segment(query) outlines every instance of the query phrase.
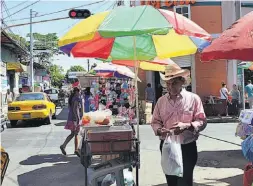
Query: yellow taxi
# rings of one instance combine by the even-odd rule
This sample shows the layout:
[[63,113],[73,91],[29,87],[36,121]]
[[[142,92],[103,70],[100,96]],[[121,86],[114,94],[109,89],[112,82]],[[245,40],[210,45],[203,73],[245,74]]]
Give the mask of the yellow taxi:
[[22,93],[16,98],[14,102],[10,103],[8,106],[8,118],[12,127],[16,126],[18,120],[41,120],[45,123],[47,124],[51,124],[53,117],[55,120],[56,114],[56,107],[55,105],[45,93],[41,92],[31,92],[29,93]]

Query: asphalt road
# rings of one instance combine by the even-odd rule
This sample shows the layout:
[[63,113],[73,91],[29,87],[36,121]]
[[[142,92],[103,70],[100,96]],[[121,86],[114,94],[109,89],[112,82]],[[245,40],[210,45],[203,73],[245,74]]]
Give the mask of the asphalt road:
[[[74,143],[72,140],[66,150],[69,155],[65,156],[61,155],[59,147],[69,132],[63,129],[67,116],[67,110],[58,110],[58,119],[53,121],[54,124],[38,126],[36,122],[19,124],[17,128],[10,128],[5,130],[1,135],[2,145],[9,154],[11,160],[6,175],[4,179],[3,186],[14,186],[18,185],[23,186],[80,186],[84,185],[84,169],[80,163],[78,158],[73,154],[74,150]],[[241,153],[240,146],[236,145],[241,143],[240,139],[234,136],[236,125],[235,123],[217,124],[208,124],[208,126],[198,141],[199,160],[194,175],[194,179],[195,185],[208,186],[214,185],[217,186],[242,186],[242,179],[243,169],[247,162],[246,162]],[[164,176],[161,169],[160,162],[160,153],[158,149],[159,141],[154,135],[150,126],[144,125],[140,127],[141,143],[141,159],[140,182],[140,186],[166,186]]]

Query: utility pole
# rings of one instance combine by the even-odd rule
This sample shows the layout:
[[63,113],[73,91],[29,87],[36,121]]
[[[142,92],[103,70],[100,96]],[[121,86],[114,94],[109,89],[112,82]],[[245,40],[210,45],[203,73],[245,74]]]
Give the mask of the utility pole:
[[90,70],[90,64],[89,59],[87,59],[88,69],[88,73]]
[[30,10],[30,78],[31,78],[30,80],[32,88],[32,92],[34,92],[34,78],[33,63],[33,38],[32,23],[32,16],[33,12],[31,8]]
[[236,0],[235,3],[235,16],[236,22],[239,18],[240,20],[241,14],[241,0]]
[[[237,0],[239,1],[235,1],[235,19],[236,21],[241,18],[242,15],[241,10],[241,0]],[[241,79],[242,77],[242,96],[241,94],[242,107],[243,111],[245,108],[245,100],[244,96],[245,92],[244,90],[245,82],[244,68],[240,69],[242,70]],[[236,63],[236,65],[241,61],[237,60]],[[237,75],[238,77],[238,74]]]

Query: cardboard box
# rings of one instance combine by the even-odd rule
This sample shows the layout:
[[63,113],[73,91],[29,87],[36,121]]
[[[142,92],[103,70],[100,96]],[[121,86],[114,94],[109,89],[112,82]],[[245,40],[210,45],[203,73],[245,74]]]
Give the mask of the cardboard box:
[[152,120],[152,114],[146,114],[146,124],[151,124]]
[[[115,127],[107,131],[92,131],[88,133],[88,140],[91,141],[95,141],[95,142],[91,142],[90,145],[91,153],[97,154],[102,153],[118,152],[127,151],[131,151],[133,142],[131,141],[116,141],[119,140],[131,140],[133,136],[133,134],[132,130],[128,129],[123,129],[123,127],[119,126]],[[96,142],[97,141],[109,141],[107,142]],[[113,130],[113,129],[117,128],[117,130]]]
[[152,103],[146,102],[145,110],[145,114],[151,114],[152,112]]

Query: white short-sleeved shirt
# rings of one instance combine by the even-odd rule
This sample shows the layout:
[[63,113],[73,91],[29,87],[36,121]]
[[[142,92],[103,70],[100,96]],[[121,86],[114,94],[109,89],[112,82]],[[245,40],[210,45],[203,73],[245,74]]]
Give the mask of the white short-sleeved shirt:
[[223,99],[228,99],[227,94],[228,96],[228,89],[224,87],[220,89],[220,98]]

